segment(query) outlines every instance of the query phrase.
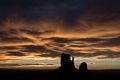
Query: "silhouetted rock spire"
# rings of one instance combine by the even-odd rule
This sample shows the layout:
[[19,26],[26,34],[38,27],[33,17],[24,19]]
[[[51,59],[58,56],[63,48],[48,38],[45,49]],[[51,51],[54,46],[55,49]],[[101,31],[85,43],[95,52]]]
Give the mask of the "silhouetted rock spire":
[[75,69],[74,62],[74,58],[73,56],[71,61],[71,56],[68,54],[62,53],[61,56],[61,68],[66,69],[72,69],[70,70]]
[[86,62],[82,62],[80,66],[79,67],[79,71],[83,72],[87,72],[88,71],[87,67],[87,63]]

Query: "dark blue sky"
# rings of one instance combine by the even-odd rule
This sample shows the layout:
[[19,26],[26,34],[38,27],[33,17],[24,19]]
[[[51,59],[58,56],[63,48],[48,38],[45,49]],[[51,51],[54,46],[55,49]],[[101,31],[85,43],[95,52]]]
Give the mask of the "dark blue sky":
[[[46,18],[57,19],[58,21],[61,20],[66,24],[68,23],[69,24],[76,22],[77,18],[81,16],[83,16],[87,14],[91,13],[90,16],[95,16],[99,19],[96,19],[101,21],[105,19],[106,22],[106,19],[109,20],[109,18],[119,18],[120,8],[119,10],[120,4],[119,6],[120,1],[116,0],[84,0],[1,0],[0,3],[0,10],[1,20],[6,20],[4,19],[15,17],[19,20],[19,19],[23,19],[27,21],[42,20]],[[108,16],[106,18],[106,15],[110,15]],[[101,16],[101,18],[97,17],[100,16]]]

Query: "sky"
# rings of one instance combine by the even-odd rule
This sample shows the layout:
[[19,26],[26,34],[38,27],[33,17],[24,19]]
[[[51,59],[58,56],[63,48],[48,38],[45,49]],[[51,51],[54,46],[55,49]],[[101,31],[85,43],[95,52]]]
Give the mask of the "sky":
[[61,65],[60,64],[60,57],[61,53],[66,53],[71,55],[75,57],[75,64],[77,68],[81,62],[87,62],[88,64],[88,68],[91,69],[120,69],[120,14],[120,1],[118,0],[0,0],[0,68],[32,68],[37,69],[42,68],[40,69],[47,68],[56,68]]

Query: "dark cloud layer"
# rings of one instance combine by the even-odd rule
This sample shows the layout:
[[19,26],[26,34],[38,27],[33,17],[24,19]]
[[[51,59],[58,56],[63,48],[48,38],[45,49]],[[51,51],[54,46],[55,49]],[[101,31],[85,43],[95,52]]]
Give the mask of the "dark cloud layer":
[[25,52],[44,52],[48,50],[43,46],[39,46],[29,45],[27,46],[23,46],[24,50],[21,51]]
[[[100,44],[104,46],[107,45],[113,45],[111,44],[115,45],[119,45],[120,41],[119,43],[120,39],[120,37],[118,36],[119,37],[107,38],[109,39],[105,38],[107,39],[101,38],[80,38],[74,39],[70,38],[72,39],[68,38],[70,39],[66,38],[60,38],[56,37],[48,38],[48,40],[52,40],[53,42],[60,43],[71,43],[75,41],[85,42],[96,43],[97,45],[97,42],[99,46]],[[102,43],[99,43],[100,42]]]
[[112,46],[116,47],[114,46],[120,46],[120,37],[118,35],[118,37],[107,39],[99,40],[103,42],[99,43],[97,43],[92,46],[98,46],[101,47],[99,46],[103,47],[107,47],[105,46],[110,47],[114,47]]
[[[88,58],[93,57],[97,57],[98,55],[98,59],[108,59],[119,58],[120,56],[120,52],[106,51],[100,51],[93,53],[83,53],[77,52],[73,50],[67,50],[63,52],[73,55],[71,56],[79,57]],[[58,57],[61,55],[57,53],[50,53],[50,52],[47,54],[42,54],[39,56],[44,57],[50,57],[55,58],[53,57]]]
[[[83,16],[87,14],[89,14],[89,9],[90,11],[90,15],[92,16],[95,15],[92,19],[92,17],[91,17],[91,21],[93,19],[95,22],[96,20],[96,19],[94,20],[96,17],[99,22],[104,21],[108,21],[113,19],[114,18],[119,18],[120,9],[119,11],[120,4],[119,6],[120,1],[116,0],[90,0],[92,1],[86,0],[58,0],[60,1],[52,0],[19,0],[3,0],[1,1],[0,2],[1,6],[0,11],[1,20],[4,20],[6,18],[12,18],[12,17],[17,19],[17,20],[21,19],[25,19],[27,21],[34,21],[46,18],[56,19],[61,21],[62,20],[64,24],[66,24],[68,25],[72,23],[76,23],[76,21],[79,16]],[[91,12],[92,10],[92,14]],[[107,16],[108,15],[110,16]]]
[[0,47],[0,50],[8,50],[19,49],[16,47],[11,47],[13,46],[6,47],[2,47],[4,46]]
[[25,56],[23,53],[19,52],[8,52],[8,56]]
[[0,38],[1,41],[10,42],[23,42],[32,41],[27,38],[23,38],[13,37],[6,37],[1,39]]
[[[70,39],[66,38],[59,38],[55,37],[43,39],[44,40],[49,40],[53,42],[55,44],[50,44],[52,43],[45,45],[38,46],[36,45],[37,46],[33,45],[29,45],[14,47],[0,47],[0,50],[13,50],[20,49],[17,47],[21,47],[20,52],[8,52],[6,53],[10,56],[26,56],[22,53],[24,52],[28,52],[29,53],[33,52],[38,53],[37,56],[46,57],[59,57],[60,55],[60,53],[64,52],[70,54],[74,56],[81,57],[92,57],[101,56],[101,55],[106,57],[103,58],[118,58],[120,57],[119,53],[120,53],[119,51],[112,51],[108,50],[104,51],[101,51],[97,49],[94,49],[92,50],[96,52],[90,53],[92,52],[88,53],[89,52],[85,53],[87,52],[84,53],[78,50],[76,50],[69,48],[70,47],[80,48],[93,47],[110,47],[119,46],[119,43],[120,39],[118,35],[118,37],[106,39],[98,38],[82,38],[74,39],[70,38],[72,39],[68,38]],[[61,47],[65,47],[66,43],[69,47],[64,49],[62,50],[60,49]],[[88,45],[84,43],[90,43],[92,44],[88,44]],[[77,44],[74,44],[74,42],[77,42]],[[53,46],[58,46],[56,47]]]
[[[109,51],[102,52],[98,51],[92,54],[93,53],[82,53],[76,50],[72,49],[61,50],[58,48],[62,46],[63,48],[66,44],[71,47],[75,47],[79,48],[82,47],[80,48],[89,47],[87,46],[92,47],[99,47],[103,46],[101,47],[112,46],[110,47],[115,46],[119,46],[119,44],[120,38],[118,37],[120,36],[106,39],[102,38],[104,39],[100,38],[79,38],[75,39],[71,38],[61,38],[55,37],[47,38],[43,38],[43,40],[49,40],[53,42],[55,47],[56,46],[58,47],[50,49],[49,46],[50,45],[51,47],[51,44],[49,44],[42,46],[29,45],[25,46],[21,46],[21,52],[6,52],[9,54],[7,55],[14,56],[25,56],[22,52],[35,52],[39,53],[38,56],[45,57],[57,57],[61,54],[58,53],[63,52],[69,53],[75,56],[91,57],[100,56],[98,55],[108,56],[104,58],[112,58],[119,57],[119,52]],[[18,49],[17,47],[0,47],[0,50],[13,50]],[[17,38],[13,38],[11,39],[7,38],[6,40],[4,39],[5,42],[7,39],[7,43],[9,41],[13,41],[14,43],[14,40],[17,41]],[[83,43],[93,43],[89,45]],[[77,42],[77,45],[74,44],[74,42]],[[20,41],[25,41],[26,39],[25,40],[23,39]],[[31,34],[33,34],[32,32]],[[18,47],[20,47],[19,45]],[[43,53],[45,54],[42,54]]]
[[[0,1],[1,3],[2,4],[0,9],[2,18],[3,18],[2,21],[5,18],[11,17],[22,18],[28,21],[38,20],[48,17],[56,18],[57,15],[58,17],[66,19],[65,21],[70,21],[75,18],[73,17],[77,17],[76,15],[80,13],[77,13],[81,11],[81,6],[83,2],[83,0],[70,1],[66,1],[60,0],[61,1],[49,0],[45,1],[41,0],[30,0],[24,1],[18,0],[20,1],[12,0],[8,0],[4,1]],[[70,13],[69,15],[66,13]],[[69,18],[71,19],[68,19]]]

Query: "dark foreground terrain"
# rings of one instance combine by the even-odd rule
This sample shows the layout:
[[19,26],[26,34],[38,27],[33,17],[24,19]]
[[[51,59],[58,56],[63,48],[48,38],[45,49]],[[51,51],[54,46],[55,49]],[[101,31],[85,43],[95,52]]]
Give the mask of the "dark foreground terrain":
[[120,80],[120,70],[90,70],[87,72],[82,72],[75,70],[77,71],[63,71],[56,69],[58,70],[25,70],[9,69],[0,69],[0,80]]

